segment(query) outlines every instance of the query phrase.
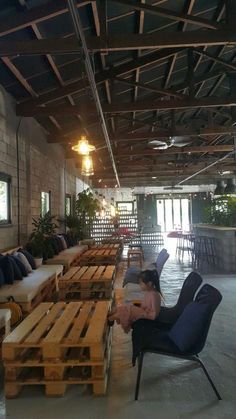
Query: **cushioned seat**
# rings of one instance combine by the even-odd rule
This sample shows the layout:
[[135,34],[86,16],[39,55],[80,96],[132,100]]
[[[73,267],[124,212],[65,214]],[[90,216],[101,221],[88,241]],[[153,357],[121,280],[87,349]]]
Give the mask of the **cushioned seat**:
[[24,277],[22,281],[16,281],[10,285],[4,285],[0,290],[0,302],[4,302],[8,301],[8,297],[12,296],[16,302],[22,303],[27,302],[31,302],[38,292],[43,288],[45,284],[52,275],[56,274],[56,276],[62,272],[63,266],[59,265],[55,265],[49,266],[42,265],[31,273],[26,277]]
[[46,262],[47,265],[61,264],[67,268],[69,268],[72,263],[83,253],[88,249],[88,245],[77,245],[70,248],[66,249],[62,251],[57,255],[52,258],[48,259]]
[[11,313],[10,309],[0,309],[0,329],[3,328],[5,328],[7,323],[10,322],[11,317]]

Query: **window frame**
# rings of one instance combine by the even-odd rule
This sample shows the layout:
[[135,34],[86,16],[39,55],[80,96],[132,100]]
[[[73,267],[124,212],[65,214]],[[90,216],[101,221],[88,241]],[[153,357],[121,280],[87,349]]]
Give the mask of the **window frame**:
[[[47,191],[41,190],[40,197],[40,213],[42,217],[44,217],[46,213],[49,213],[47,212],[51,213],[51,191]],[[48,198],[49,208],[45,213],[45,214],[43,214],[42,209],[42,193],[47,194],[48,194]]]
[[1,220],[0,221],[0,227],[11,225],[12,225],[12,217],[11,198],[12,183],[12,179],[11,175],[5,174],[7,173],[0,172],[0,181],[5,182],[7,185],[7,219]]
[[[67,193],[65,195],[65,216],[69,216],[72,215],[72,198],[71,194]],[[70,212],[68,215],[66,212],[66,207],[67,209],[66,204],[66,200],[69,199],[70,201]]]

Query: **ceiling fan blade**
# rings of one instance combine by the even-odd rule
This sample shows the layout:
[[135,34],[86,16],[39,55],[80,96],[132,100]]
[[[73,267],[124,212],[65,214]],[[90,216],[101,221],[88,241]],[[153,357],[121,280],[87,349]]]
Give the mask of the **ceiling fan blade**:
[[183,147],[191,143],[191,139],[189,137],[185,136],[178,136],[180,137],[175,136],[171,138],[171,146],[182,147]]
[[190,142],[186,142],[188,141],[184,142],[181,142],[173,143],[169,146],[180,147],[184,147],[190,144]]
[[148,145],[153,146],[160,146],[164,145],[162,146],[166,145],[166,142],[159,140],[152,140],[148,142]]

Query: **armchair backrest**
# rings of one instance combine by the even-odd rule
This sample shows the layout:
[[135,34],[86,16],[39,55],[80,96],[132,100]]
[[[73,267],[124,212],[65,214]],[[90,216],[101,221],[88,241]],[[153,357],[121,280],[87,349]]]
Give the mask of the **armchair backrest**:
[[182,313],[168,334],[170,339],[174,342],[181,352],[192,355],[200,353],[205,344],[212,318],[212,317],[222,298],[220,292],[215,288],[208,284],[205,284],[198,293],[194,301],[187,305]]
[[177,311],[177,315],[180,315],[184,309],[187,305],[188,304],[193,301],[195,294],[197,290],[200,286],[203,280],[201,276],[196,272],[191,272],[187,277],[184,282],[177,302],[175,308]]
[[165,264],[169,257],[169,254],[166,249],[163,248],[158,255],[156,260],[155,265],[160,279],[161,273]]

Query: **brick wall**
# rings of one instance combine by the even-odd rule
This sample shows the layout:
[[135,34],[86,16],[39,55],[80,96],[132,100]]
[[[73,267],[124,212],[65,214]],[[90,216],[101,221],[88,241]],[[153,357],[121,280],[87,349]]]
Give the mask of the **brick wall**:
[[[71,194],[72,196],[76,194],[76,170],[73,161],[65,161],[63,149],[60,145],[54,144],[47,144],[46,139],[46,134],[41,126],[32,118],[23,118],[20,125],[19,132],[19,155],[20,189],[20,226],[21,242],[25,242],[31,231],[31,227],[32,217],[38,217],[40,214],[40,203],[41,191],[51,191],[52,214],[58,216],[64,216],[64,205],[65,193]],[[17,164],[16,141],[16,131],[19,120],[14,111],[14,102],[10,96],[0,87],[0,171],[11,176],[12,180],[12,189],[11,193],[12,203],[12,224],[9,226],[0,226],[0,249],[6,248],[17,245],[18,218],[17,193]]]

